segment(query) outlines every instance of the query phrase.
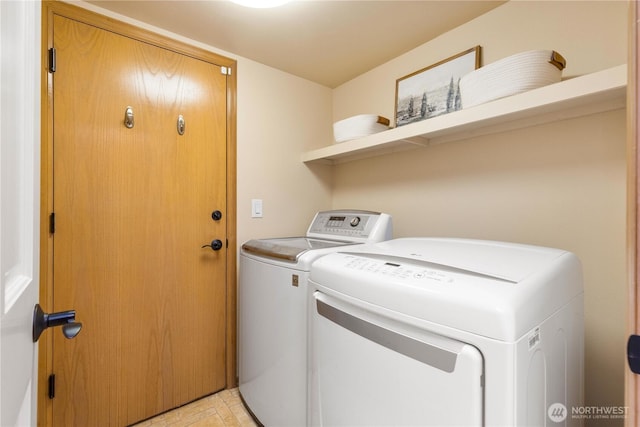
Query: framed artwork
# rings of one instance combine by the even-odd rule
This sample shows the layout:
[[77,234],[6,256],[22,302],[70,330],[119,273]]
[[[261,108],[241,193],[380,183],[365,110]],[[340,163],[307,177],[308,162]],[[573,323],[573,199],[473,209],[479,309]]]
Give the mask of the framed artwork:
[[477,46],[401,78],[396,81],[396,94],[395,117],[396,127],[442,115],[461,109],[461,104],[459,88],[459,81],[462,76],[480,67],[481,47]]

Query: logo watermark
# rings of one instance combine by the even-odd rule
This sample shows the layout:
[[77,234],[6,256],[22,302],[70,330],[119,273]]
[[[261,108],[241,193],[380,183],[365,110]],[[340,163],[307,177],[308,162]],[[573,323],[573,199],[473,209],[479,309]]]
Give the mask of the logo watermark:
[[566,406],[561,403],[555,403],[550,405],[547,412],[548,416],[550,420],[556,423],[563,422],[567,417],[568,412]]
[[560,403],[553,403],[548,407],[547,414],[550,420],[556,423],[560,423],[569,417],[572,419],[589,420],[598,420],[625,419],[629,408],[625,406],[581,406],[571,407],[570,412],[564,404]]

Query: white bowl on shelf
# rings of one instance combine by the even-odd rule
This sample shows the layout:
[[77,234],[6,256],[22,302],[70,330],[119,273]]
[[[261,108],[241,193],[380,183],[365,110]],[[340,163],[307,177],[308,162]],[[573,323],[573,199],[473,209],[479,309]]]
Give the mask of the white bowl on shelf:
[[462,107],[467,108],[497,99],[517,94],[561,81],[562,75],[566,62],[562,55],[552,50],[533,50],[512,55],[477,69],[463,76],[459,82]]
[[338,121],[333,124],[333,129],[335,142],[342,142],[363,137],[389,129],[389,119],[378,115],[368,114],[362,114]]

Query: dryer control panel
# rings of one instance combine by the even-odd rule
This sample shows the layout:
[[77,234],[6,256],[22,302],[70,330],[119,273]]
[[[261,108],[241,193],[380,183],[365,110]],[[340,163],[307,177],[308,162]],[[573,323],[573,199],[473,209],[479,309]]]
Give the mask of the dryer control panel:
[[402,261],[373,259],[360,256],[353,255],[345,258],[348,262],[343,266],[346,268],[407,281],[418,280],[431,280],[436,282],[445,283],[453,282],[454,279],[452,274],[448,274],[444,271],[433,268],[429,268],[403,263]]
[[316,214],[307,232],[307,237],[323,238],[361,242],[377,242],[390,239],[392,235],[391,217],[387,214],[375,212],[358,210],[338,210],[334,211],[323,211]]

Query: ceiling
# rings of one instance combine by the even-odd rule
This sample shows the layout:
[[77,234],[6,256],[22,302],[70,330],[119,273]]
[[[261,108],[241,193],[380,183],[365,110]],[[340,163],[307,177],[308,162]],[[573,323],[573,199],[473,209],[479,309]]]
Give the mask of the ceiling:
[[332,88],[341,84],[497,7],[505,1],[451,0],[410,1],[396,0],[300,0],[272,9],[253,9],[234,4],[227,0],[170,0],[89,0],[92,4],[206,44],[236,55],[250,59]]

